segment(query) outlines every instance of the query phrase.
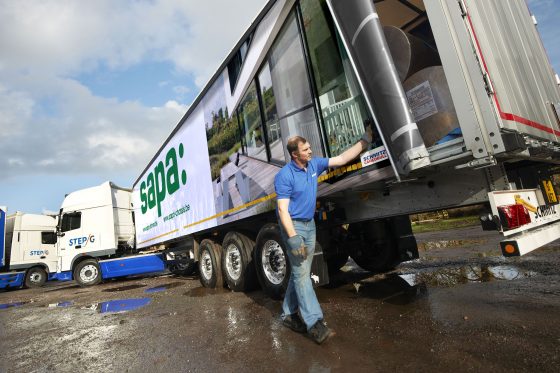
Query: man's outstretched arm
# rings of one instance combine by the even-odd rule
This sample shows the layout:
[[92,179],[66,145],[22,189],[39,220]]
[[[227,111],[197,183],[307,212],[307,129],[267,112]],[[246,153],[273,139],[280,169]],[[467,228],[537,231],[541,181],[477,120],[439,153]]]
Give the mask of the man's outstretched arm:
[[357,143],[345,151],[341,154],[335,157],[329,159],[328,166],[331,167],[339,167],[347,164],[354,159],[368,147],[372,139],[372,135],[371,128],[368,126],[364,135]]

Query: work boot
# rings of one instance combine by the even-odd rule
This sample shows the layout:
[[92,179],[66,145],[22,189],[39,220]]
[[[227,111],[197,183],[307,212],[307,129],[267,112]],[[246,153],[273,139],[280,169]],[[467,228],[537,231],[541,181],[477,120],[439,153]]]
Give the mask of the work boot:
[[336,333],[328,328],[324,320],[318,320],[307,332],[308,336],[318,344],[321,344]]
[[298,313],[294,313],[285,317],[283,320],[283,325],[291,329],[296,332],[301,333],[303,333],[307,331],[307,327],[303,321],[300,317]]

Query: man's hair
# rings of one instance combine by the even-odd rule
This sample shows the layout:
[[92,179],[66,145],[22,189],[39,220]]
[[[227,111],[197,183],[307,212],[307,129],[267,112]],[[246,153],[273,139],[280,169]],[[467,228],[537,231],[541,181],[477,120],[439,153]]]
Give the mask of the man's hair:
[[286,147],[290,156],[291,157],[292,157],[292,153],[299,150],[299,144],[302,143],[304,144],[308,142],[307,141],[306,139],[300,136],[294,136],[289,138]]

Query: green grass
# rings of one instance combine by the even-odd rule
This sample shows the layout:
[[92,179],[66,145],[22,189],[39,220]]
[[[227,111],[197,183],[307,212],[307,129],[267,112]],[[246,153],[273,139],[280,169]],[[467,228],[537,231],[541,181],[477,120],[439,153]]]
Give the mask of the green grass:
[[453,229],[464,227],[475,226],[480,224],[479,217],[477,216],[465,216],[467,217],[462,217],[436,220],[420,222],[412,222],[412,229],[414,233],[420,233],[437,231]]

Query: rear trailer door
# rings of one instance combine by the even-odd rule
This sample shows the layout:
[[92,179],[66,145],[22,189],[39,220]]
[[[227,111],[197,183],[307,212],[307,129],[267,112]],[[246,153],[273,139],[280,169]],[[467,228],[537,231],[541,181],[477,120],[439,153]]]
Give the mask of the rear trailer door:
[[[466,143],[472,150],[475,157],[485,157],[492,154],[517,152],[523,150],[527,141],[522,136],[538,140],[558,142],[559,124],[556,109],[560,101],[560,93],[551,67],[536,27],[524,0],[497,0],[489,1],[467,0],[448,1],[438,0],[426,0],[425,4],[452,93],[458,113]],[[466,84],[461,84],[461,77]]]
[[546,140],[558,142],[559,123],[553,107],[560,103],[560,93],[554,77],[554,73],[548,59],[533,19],[524,0],[504,0],[484,1],[464,0],[464,4],[467,21],[483,65],[484,72],[488,74],[493,94],[493,101],[498,112],[501,128]]

